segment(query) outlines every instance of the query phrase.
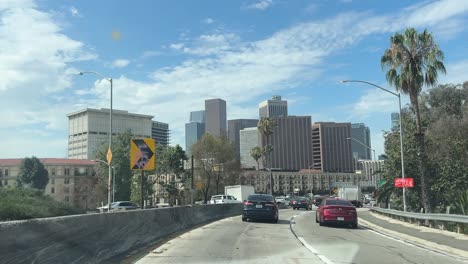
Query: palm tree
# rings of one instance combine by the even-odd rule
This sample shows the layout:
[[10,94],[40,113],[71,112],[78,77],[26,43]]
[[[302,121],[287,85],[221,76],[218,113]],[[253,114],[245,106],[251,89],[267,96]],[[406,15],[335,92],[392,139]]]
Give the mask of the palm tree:
[[262,149],[259,147],[257,146],[253,148],[250,151],[250,156],[256,161],[257,165],[257,171],[259,168],[259,161],[262,156]]
[[431,33],[426,30],[419,34],[414,28],[407,28],[403,34],[395,33],[390,39],[390,48],[387,49],[381,59],[381,65],[383,70],[387,70],[386,75],[387,82],[401,92],[405,94],[409,95],[413,111],[416,117],[416,131],[415,138],[418,150],[418,163],[421,180],[422,202],[427,213],[432,212],[431,207],[425,169],[425,150],[424,135],[421,123],[419,104],[418,98],[423,86],[432,87],[437,84],[438,76],[439,72],[446,73],[445,65],[443,64],[444,54],[434,40]]
[[273,146],[269,143],[271,143],[270,137],[273,133],[274,128],[276,125],[276,121],[268,117],[262,117],[259,121],[258,125],[258,129],[262,136],[266,137],[266,143],[262,149],[262,153],[264,157],[269,159],[270,175],[270,194],[273,194],[273,183],[271,170],[272,164],[271,153],[273,150]]

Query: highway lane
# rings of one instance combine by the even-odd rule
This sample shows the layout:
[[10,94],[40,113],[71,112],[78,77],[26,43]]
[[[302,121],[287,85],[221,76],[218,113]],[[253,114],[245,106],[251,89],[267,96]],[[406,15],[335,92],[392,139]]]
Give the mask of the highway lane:
[[212,223],[184,234],[162,245],[136,263],[141,264],[165,264],[182,263],[186,264],[219,263],[242,264],[248,263],[269,264],[306,264],[323,263],[320,259],[301,244],[290,230],[289,219],[298,212],[290,210],[280,210],[278,224],[258,222],[242,222],[241,217],[233,217]]
[[[377,233],[361,226],[357,229],[352,229],[348,227],[326,226],[320,227],[318,223],[315,223],[315,211],[300,214],[293,219],[292,229],[299,239],[310,249],[317,252],[325,262],[334,263],[386,263],[390,264],[397,263],[442,263],[446,264],[457,263],[465,263],[451,257],[421,248]],[[358,209],[358,216],[360,211],[369,210],[367,209]]]
[[[252,263],[267,264],[284,263],[288,264],[315,263],[439,263],[449,264],[462,262],[450,257],[443,255],[389,238],[362,227],[355,229],[335,227],[321,227],[314,222],[315,211],[295,211],[289,209],[280,211],[280,220],[278,224],[255,222],[242,222],[240,216],[221,220],[193,230],[171,240],[155,249],[136,263],[140,264],[161,263],[182,263],[186,264],[211,263],[224,263],[237,264]],[[293,217],[291,229],[289,220]]]

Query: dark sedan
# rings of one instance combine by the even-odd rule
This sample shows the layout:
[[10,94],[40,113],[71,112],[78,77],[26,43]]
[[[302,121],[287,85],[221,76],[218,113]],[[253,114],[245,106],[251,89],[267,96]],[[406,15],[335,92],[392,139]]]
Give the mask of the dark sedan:
[[307,210],[311,210],[312,209],[312,205],[310,200],[308,198],[304,197],[299,197],[292,206],[294,211],[295,210],[298,209],[303,208]]
[[358,220],[356,208],[352,205],[350,201],[333,198],[328,198],[323,200],[319,207],[316,211],[316,221],[321,226],[328,223],[343,224],[350,225],[354,228],[358,228]]
[[358,208],[362,207],[363,205],[361,201],[357,200],[352,200],[350,201],[352,205]]
[[275,223],[279,222],[278,221],[278,208],[274,198],[272,195],[254,194],[249,196],[247,200],[244,202],[244,206],[242,216],[242,221],[253,220],[269,220]]

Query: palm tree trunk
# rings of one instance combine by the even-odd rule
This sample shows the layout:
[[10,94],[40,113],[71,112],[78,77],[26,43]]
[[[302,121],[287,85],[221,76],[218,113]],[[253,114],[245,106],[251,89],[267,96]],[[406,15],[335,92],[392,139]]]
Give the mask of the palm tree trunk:
[[422,202],[426,213],[431,213],[432,209],[429,196],[429,188],[426,175],[426,164],[427,156],[426,158],[425,140],[425,136],[422,130],[419,104],[417,95],[412,98],[411,99],[414,109],[416,117],[416,128],[415,139],[417,150],[418,160],[418,164],[420,176],[421,186]]

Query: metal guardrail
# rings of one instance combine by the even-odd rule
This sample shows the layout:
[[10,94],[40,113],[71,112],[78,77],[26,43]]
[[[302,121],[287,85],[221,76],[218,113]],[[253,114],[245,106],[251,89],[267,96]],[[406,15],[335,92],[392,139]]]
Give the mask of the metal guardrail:
[[[429,226],[433,227],[433,222],[451,223],[455,223],[457,226],[457,233],[462,233],[463,228],[464,224],[468,224],[468,215],[445,214],[427,213],[423,213],[405,212],[391,209],[387,209],[371,207],[370,210],[373,211],[390,216],[394,218],[406,218],[412,220],[421,221],[423,220],[429,223]],[[442,230],[444,227],[442,224]]]

